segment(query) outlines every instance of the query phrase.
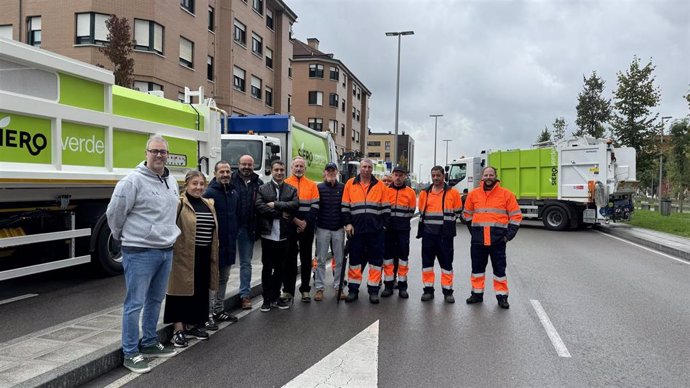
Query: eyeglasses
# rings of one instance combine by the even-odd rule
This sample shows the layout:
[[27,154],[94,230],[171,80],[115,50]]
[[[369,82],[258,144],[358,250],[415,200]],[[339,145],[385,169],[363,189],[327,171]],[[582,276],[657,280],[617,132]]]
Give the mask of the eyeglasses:
[[166,156],[168,155],[168,151],[167,150],[157,149],[149,149],[148,152],[155,155]]

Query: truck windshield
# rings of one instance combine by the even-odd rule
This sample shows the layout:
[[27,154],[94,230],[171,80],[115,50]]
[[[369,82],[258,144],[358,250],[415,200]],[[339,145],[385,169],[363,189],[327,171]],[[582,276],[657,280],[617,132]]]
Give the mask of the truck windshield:
[[465,179],[466,175],[466,171],[467,165],[463,163],[464,164],[455,164],[451,166],[449,173],[449,178],[448,176],[449,181],[448,183],[452,186]]
[[254,170],[259,170],[261,165],[263,146],[262,142],[254,140],[249,140],[223,139],[222,144],[221,155],[222,159],[228,161],[233,169],[238,168],[240,156],[249,155],[254,159]]

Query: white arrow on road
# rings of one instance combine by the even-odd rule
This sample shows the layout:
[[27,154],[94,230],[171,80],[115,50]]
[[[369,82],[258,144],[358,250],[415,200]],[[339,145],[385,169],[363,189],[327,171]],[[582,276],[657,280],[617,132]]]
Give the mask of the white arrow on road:
[[379,322],[378,320],[371,325],[301,374],[286,384],[283,388],[322,387],[376,387],[378,379],[378,353],[379,331]]

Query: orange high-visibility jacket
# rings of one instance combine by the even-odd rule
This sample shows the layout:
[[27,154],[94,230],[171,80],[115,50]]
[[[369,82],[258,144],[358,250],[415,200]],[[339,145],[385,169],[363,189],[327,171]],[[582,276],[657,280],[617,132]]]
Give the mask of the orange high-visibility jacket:
[[503,187],[497,182],[491,191],[484,191],[483,182],[481,186],[471,191],[466,198],[463,215],[468,224],[471,235],[471,244],[478,244],[489,245],[504,243],[513,239],[517,233],[522,217],[520,209],[514,194]]
[[345,186],[343,193],[341,209],[345,220],[345,225],[352,224],[356,233],[365,233],[382,231],[384,227],[388,225],[388,219],[390,215],[390,205],[387,194],[387,188],[383,183],[372,176],[369,186],[365,188],[360,181],[359,175],[354,178],[349,179]]
[[[461,216],[462,200],[458,191],[444,183],[444,190],[436,194],[432,192],[431,186],[427,189],[420,192],[419,200],[420,222],[419,227],[425,232],[433,234],[439,234],[445,237],[451,237],[456,235],[456,217]],[[443,204],[441,203],[445,192],[445,200]]]
[[299,203],[299,207],[295,217],[307,221],[308,225],[313,226],[315,223],[319,207],[319,192],[316,183],[304,176],[300,178],[293,175],[284,180],[286,183],[296,188],[298,193]]
[[416,210],[416,193],[408,186],[404,184],[402,187],[396,187],[392,185],[387,189],[388,197],[391,207],[391,215],[389,221],[389,229],[409,231],[411,229],[410,225],[410,221]]

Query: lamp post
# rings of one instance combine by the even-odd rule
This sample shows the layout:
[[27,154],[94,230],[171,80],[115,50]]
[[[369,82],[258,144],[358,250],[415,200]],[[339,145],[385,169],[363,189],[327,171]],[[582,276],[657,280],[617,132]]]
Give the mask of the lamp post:
[[434,166],[436,166],[436,158],[437,138],[437,123],[438,117],[442,117],[444,115],[440,114],[431,114],[433,115],[429,115],[429,117],[433,117],[435,119],[435,123],[434,142]]
[[398,40],[397,61],[396,95],[395,118],[395,133],[393,145],[392,159],[393,163],[392,164],[393,166],[397,165],[398,160],[397,159],[398,130],[399,114],[399,95],[400,73],[400,56],[401,40],[401,36],[406,35],[413,35],[415,31],[402,31],[398,32],[386,32],[385,35],[388,36],[397,36]]
[[659,205],[659,209],[661,209],[662,191],[662,185],[663,179],[662,181],[663,167],[663,136],[665,121],[671,119],[671,116],[665,116],[661,118],[662,126],[661,125],[660,143],[660,149],[659,172],[659,185],[658,189]]
[[448,165],[448,143],[453,140],[449,139],[443,139],[442,141],[446,142],[446,150],[445,165]]

